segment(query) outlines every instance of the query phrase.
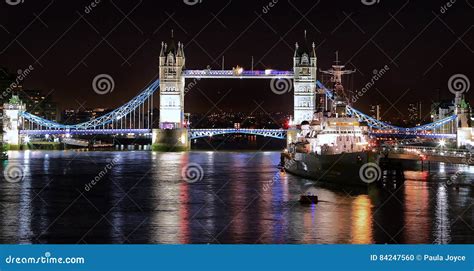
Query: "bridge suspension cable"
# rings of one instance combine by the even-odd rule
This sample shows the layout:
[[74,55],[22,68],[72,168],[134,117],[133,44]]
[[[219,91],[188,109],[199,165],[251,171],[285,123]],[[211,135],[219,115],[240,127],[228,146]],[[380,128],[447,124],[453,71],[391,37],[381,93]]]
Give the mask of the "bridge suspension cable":
[[[60,130],[87,130],[91,129],[95,130],[100,129],[122,129],[127,126],[127,121],[128,123],[129,129],[151,129],[153,120],[151,117],[153,109],[153,95],[159,87],[159,80],[156,80],[147,87],[141,93],[125,104],[118,108],[104,115],[86,122],[70,125],[66,124],[62,124],[39,117],[27,112],[20,112],[20,116],[24,118],[24,120],[28,121],[28,129],[31,130],[39,129]],[[145,113],[147,116],[145,119]]]
[[[369,116],[348,105],[346,108],[346,113],[359,119],[359,120],[367,123],[369,127],[378,129],[383,130],[395,130],[398,132],[406,133],[407,132],[419,132],[433,130],[449,122],[457,120],[457,115],[453,115],[434,122],[419,126],[408,128],[398,127],[376,119]],[[335,97],[332,91],[327,88],[318,80],[316,83],[318,87],[324,90],[326,94],[329,99],[334,100]]]

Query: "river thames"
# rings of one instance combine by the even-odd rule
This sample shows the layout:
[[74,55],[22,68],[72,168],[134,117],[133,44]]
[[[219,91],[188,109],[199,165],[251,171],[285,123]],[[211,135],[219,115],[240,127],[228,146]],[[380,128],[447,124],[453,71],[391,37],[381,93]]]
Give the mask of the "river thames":
[[[406,182],[402,186],[388,189],[370,188],[331,187],[280,172],[276,167],[280,158],[279,152],[227,152],[197,151],[178,153],[161,153],[145,151],[99,152],[56,151],[9,152],[9,160],[3,162],[2,169],[14,167],[21,170],[21,178],[14,181],[2,179],[0,186],[0,243],[70,243],[74,244],[109,243],[155,243],[159,244],[194,243],[325,243],[379,243],[474,243],[473,216],[473,191],[474,167],[446,165],[432,165],[431,172],[405,171]],[[316,193],[321,201],[316,205],[306,206],[298,203],[299,195],[309,192]],[[462,183],[458,189],[446,183],[454,173]],[[197,179],[190,180],[183,177],[183,169],[189,169],[190,165],[196,167],[188,173]]]

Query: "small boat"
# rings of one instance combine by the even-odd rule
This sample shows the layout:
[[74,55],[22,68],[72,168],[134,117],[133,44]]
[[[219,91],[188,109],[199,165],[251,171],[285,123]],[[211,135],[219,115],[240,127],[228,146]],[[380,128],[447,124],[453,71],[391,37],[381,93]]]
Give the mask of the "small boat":
[[302,204],[317,204],[318,202],[318,197],[315,195],[310,194],[306,195],[301,195],[299,201]]

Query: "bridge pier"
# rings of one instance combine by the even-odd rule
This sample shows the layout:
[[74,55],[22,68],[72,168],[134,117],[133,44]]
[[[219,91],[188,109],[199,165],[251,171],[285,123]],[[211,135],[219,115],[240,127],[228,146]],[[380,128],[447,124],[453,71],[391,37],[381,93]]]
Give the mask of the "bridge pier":
[[188,133],[188,129],[184,128],[179,128],[175,129],[152,129],[152,151],[186,151],[190,150],[190,141]]

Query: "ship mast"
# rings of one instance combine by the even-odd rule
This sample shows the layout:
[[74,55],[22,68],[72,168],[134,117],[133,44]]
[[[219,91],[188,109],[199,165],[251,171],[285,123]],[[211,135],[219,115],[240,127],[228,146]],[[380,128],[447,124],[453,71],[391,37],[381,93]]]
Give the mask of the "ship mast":
[[346,106],[350,104],[350,100],[344,90],[342,83],[342,76],[350,74],[355,73],[356,70],[349,70],[345,69],[345,65],[341,65],[338,57],[338,51],[334,52],[336,57],[331,69],[327,70],[320,70],[321,73],[331,75],[331,82],[333,85],[333,92],[335,95],[335,100],[332,108],[335,109],[338,105],[340,106],[343,102]]

